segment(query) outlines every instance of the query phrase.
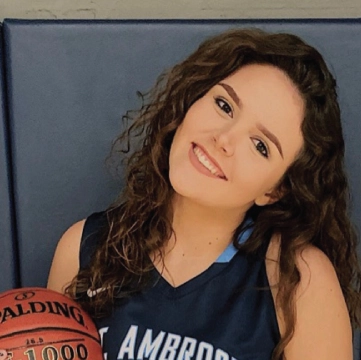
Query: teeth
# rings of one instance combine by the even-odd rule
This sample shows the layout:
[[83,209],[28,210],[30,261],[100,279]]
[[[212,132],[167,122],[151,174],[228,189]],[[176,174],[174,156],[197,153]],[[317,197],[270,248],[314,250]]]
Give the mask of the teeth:
[[193,150],[196,156],[202,165],[203,165],[214,175],[219,176],[218,170],[211,164],[198,147],[194,147],[194,149]]

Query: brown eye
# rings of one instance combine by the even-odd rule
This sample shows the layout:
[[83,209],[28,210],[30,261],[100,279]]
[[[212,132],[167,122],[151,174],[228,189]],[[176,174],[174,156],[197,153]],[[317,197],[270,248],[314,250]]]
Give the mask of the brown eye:
[[255,139],[254,142],[256,149],[263,157],[268,158],[269,156],[268,150],[265,144],[261,141],[257,139]]
[[215,101],[217,105],[221,110],[227,114],[227,115],[232,116],[232,109],[230,105],[224,100],[221,98],[216,98]]

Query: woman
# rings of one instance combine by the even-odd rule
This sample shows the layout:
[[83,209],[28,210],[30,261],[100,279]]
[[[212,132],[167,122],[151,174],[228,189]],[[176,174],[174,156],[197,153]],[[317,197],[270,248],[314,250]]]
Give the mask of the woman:
[[125,189],[117,202],[104,212],[94,214],[70,227],[58,244],[49,277],[48,287],[69,294],[92,314],[98,326],[106,359],[248,359],[327,360],[352,359],[352,327],[360,326],[360,273],[356,249],[356,237],[347,215],[347,183],[343,168],[344,146],[335,81],[318,52],[294,35],[269,33],[252,29],[230,31],[207,40],[189,57],[160,78],[132,125],[119,139],[127,144],[123,152],[128,152],[131,137],[142,136],[142,144],[128,158]]

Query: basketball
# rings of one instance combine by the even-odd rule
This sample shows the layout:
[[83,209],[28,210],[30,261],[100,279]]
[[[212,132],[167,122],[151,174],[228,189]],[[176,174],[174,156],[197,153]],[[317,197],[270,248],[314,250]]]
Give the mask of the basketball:
[[89,315],[84,312],[75,301],[57,292],[43,288],[21,288],[0,293],[0,360],[81,360],[90,359],[99,360],[103,359],[102,351],[98,332]]

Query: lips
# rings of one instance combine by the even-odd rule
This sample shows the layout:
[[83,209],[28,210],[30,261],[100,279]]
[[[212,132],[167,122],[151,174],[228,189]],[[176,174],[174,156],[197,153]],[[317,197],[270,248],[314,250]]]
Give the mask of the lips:
[[193,142],[192,143],[192,151],[201,165],[212,175],[216,177],[220,178],[224,180],[228,180],[219,164],[217,162],[213,157],[209,155],[207,151],[200,145]]

